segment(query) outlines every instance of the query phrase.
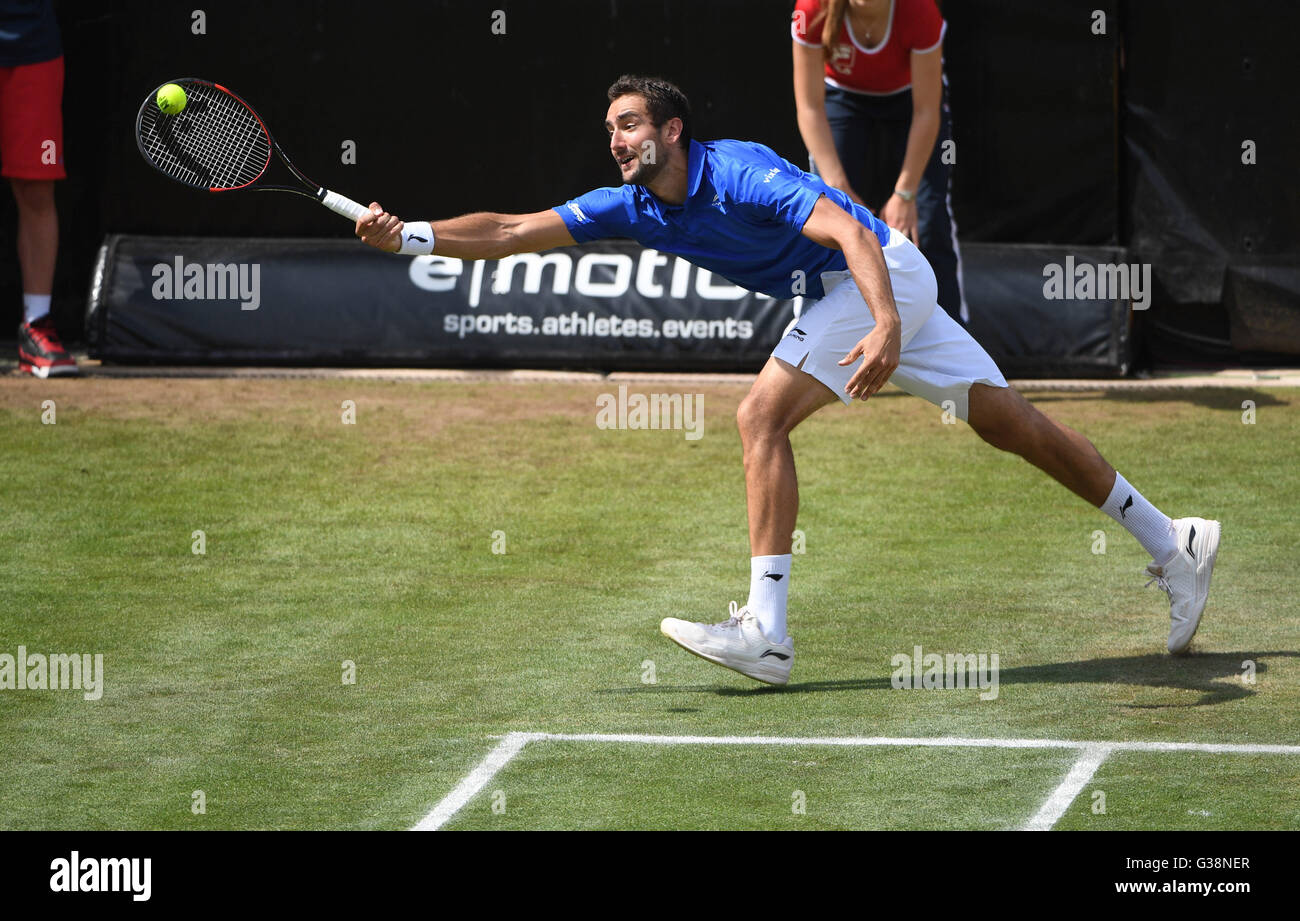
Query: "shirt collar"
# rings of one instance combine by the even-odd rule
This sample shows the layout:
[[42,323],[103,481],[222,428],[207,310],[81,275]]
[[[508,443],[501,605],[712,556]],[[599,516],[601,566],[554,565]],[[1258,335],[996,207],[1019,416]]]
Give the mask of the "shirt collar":
[[662,201],[645,186],[637,186],[637,193],[644,201],[653,202],[660,209],[677,209],[684,208],[686,204],[698,191],[702,182],[702,177],[706,152],[704,145],[692,139],[689,150],[687,171],[688,187],[686,201],[678,205]]
[[688,164],[688,199],[696,194],[701,183],[705,157],[705,150],[702,144],[695,140],[691,140],[690,145]]

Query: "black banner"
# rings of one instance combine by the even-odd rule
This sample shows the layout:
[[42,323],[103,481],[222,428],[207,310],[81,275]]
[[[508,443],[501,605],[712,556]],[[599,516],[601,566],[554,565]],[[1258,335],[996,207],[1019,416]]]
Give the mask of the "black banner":
[[1150,267],[1132,262],[1126,250],[1114,247],[1051,246],[1002,244],[963,244],[962,249],[963,278],[971,314],[970,331],[1009,377],[1097,377],[1127,374],[1132,360],[1131,309],[1139,313],[1150,307],[1152,295]]
[[[326,364],[757,372],[802,305],[802,298],[778,300],[748,291],[684,260],[619,239],[496,260],[471,261],[438,256],[412,258],[386,255],[349,240],[270,240],[110,236],[104,244],[92,287],[87,323],[93,356],[112,362]],[[974,335],[1010,375],[1049,377],[1125,373],[1129,362],[1128,313],[1130,301],[1142,308],[1150,294],[1149,279],[1116,248],[1046,247],[976,244],[964,249],[964,267]]]
[[793,317],[797,300],[778,300],[742,289],[680,259],[624,241],[610,241],[494,260],[470,261],[438,256],[411,258],[381,254],[354,241],[127,237],[113,236],[106,241],[94,279],[87,323],[93,355],[108,361],[334,363],[644,370],[757,371]]

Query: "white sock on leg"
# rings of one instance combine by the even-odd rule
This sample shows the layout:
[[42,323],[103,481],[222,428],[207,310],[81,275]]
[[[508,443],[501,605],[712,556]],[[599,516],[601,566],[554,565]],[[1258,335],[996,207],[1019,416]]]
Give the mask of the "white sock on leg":
[[1158,564],[1164,564],[1178,551],[1171,520],[1149,502],[1127,482],[1123,476],[1116,472],[1116,479],[1110,495],[1101,507],[1109,516],[1128,530],[1142,545]]
[[52,295],[46,294],[35,294],[23,293],[24,323],[32,323],[48,314],[50,310]]
[[756,556],[751,558],[751,583],[749,597],[746,607],[757,617],[764,634],[773,642],[780,643],[787,637],[787,607],[789,582],[792,554],[780,555]]

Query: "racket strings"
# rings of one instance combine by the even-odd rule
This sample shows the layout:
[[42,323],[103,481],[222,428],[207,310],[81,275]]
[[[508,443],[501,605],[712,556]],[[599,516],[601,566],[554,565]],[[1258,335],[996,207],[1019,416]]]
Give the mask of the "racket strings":
[[226,188],[244,185],[253,181],[261,174],[269,154],[269,145],[261,127],[245,107],[232,97],[214,88],[202,87],[208,116],[194,140],[202,162],[210,164],[215,181],[211,183],[211,187]]
[[145,154],[156,167],[173,179],[198,188],[236,188],[250,184],[261,175],[270,159],[270,142],[264,128],[248,108],[231,95],[215,87],[196,83],[186,83],[187,103],[185,111],[173,116],[165,116],[154,106],[147,106],[141,119],[139,135]]

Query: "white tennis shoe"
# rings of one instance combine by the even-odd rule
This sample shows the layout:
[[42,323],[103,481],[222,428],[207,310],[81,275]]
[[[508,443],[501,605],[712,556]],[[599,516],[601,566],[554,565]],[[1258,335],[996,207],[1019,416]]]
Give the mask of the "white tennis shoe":
[[738,608],[733,600],[730,605],[729,620],[712,625],[692,622],[670,617],[661,620],[661,632],[688,652],[762,682],[775,685],[784,685],[788,682],[794,655],[792,640],[788,636],[780,643],[771,642],[764,634],[755,615],[745,607]]
[[1171,626],[1167,646],[1170,653],[1179,654],[1186,650],[1199,625],[1208,597],[1209,588],[1220,540],[1220,522],[1198,518],[1182,518],[1173,521],[1178,549],[1173,558],[1159,566],[1154,560],[1147,566],[1148,586],[1154,583],[1169,596],[1171,604]]

